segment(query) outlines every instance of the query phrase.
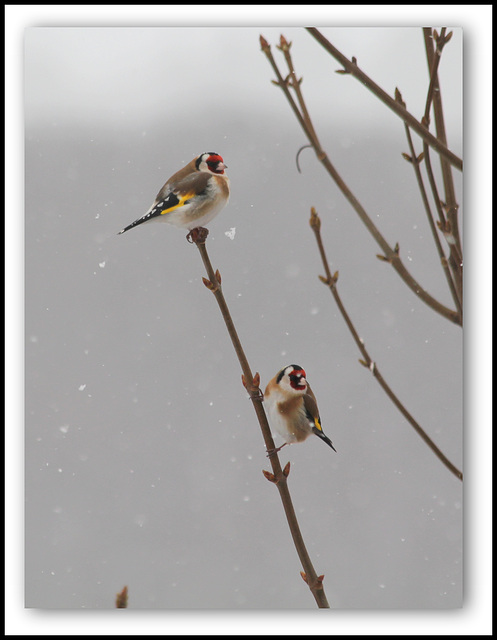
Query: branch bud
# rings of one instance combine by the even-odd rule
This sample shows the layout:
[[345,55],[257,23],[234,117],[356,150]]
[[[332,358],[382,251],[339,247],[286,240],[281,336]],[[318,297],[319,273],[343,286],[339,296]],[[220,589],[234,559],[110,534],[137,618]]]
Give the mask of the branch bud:
[[275,475],[268,471],[264,470],[262,470],[262,472],[266,479],[270,481],[271,482],[276,483],[276,479]]
[[292,43],[290,41],[290,44],[282,34],[280,37],[280,45],[278,48],[284,52],[289,51],[290,48]]
[[121,592],[119,592],[116,596],[116,608],[127,608],[128,600],[128,589],[125,585]]
[[261,34],[260,37],[260,41],[261,49],[264,53],[268,54],[270,51],[270,46],[266,40]]
[[309,222],[310,225],[312,229],[316,231],[320,230],[321,225],[321,221],[319,216],[315,208],[311,206],[311,216]]
[[208,279],[204,277],[202,277],[203,284],[211,291],[214,292],[216,291],[218,287],[217,287]]
[[395,90],[395,100],[404,107],[406,106],[406,104],[403,100],[400,90],[396,87]]

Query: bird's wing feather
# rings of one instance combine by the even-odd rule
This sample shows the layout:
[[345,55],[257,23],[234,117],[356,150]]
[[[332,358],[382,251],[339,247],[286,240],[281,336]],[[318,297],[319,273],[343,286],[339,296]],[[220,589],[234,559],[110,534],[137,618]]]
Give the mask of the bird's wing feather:
[[308,384],[307,390],[303,398],[304,400],[304,407],[307,415],[312,423],[320,429],[321,429],[320,419],[319,412],[315,396]]

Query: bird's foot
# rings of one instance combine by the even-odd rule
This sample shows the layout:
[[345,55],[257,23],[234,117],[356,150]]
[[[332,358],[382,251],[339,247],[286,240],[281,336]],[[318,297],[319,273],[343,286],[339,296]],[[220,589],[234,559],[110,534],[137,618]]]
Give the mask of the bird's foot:
[[267,456],[265,457],[269,457],[269,458],[275,455],[288,443],[284,443],[284,444],[277,448],[274,448],[267,451]]
[[201,244],[205,243],[207,237],[209,233],[208,229],[203,227],[196,227],[187,234],[186,238],[189,243]]

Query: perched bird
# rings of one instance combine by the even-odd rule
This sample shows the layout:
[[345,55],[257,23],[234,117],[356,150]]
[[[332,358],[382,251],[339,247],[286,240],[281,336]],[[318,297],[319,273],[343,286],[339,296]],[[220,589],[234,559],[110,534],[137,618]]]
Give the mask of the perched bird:
[[187,239],[191,238],[194,229],[199,229],[212,220],[228,202],[229,194],[229,177],[224,173],[227,167],[219,154],[212,152],[206,152],[193,159],[190,163],[169,178],[157,195],[154,202],[148,211],[143,216],[121,230],[119,234],[143,223],[151,221],[163,221],[177,227],[188,229]]
[[284,368],[268,383],[264,393],[264,402],[267,408],[269,424],[285,441],[283,445],[267,455],[271,455],[281,449],[287,444],[304,441],[310,434],[315,434],[336,451],[331,441],[323,432],[319,415],[316,399],[306,379],[306,372],[298,365],[293,364]]

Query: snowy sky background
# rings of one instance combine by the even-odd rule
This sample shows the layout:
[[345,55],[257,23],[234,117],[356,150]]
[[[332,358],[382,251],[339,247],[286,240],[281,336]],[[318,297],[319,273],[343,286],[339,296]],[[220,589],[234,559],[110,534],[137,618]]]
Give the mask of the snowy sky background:
[[[425,552],[415,548],[405,553],[403,523],[417,545],[443,533],[454,545],[461,533],[453,506],[462,502],[460,489],[357,365],[357,352],[315,276],[322,271],[306,224],[310,205],[316,206],[324,222],[335,225],[329,237],[332,268],[340,269],[340,292],[380,368],[399,393],[406,401],[422,423],[439,425],[434,435],[454,463],[461,465],[460,408],[452,395],[462,382],[457,331],[418,304],[398,281],[371,259],[378,249],[351,212],[341,218],[345,204],[309,152],[301,155],[302,177],[294,171],[294,151],[306,141],[279,89],[269,84],[274,75],[258,45],[259,32],[274,46],[282,32],[294,43],[292,51],[318,134],[351,185],[377,217],[392,245],[399,238],[420,281],[430,273],[430,258],[416,261],[424,238],[389,212],[391,193],[382,196],[377,131],[389,132],[384,148],[397,154],[405,150],[401,123],[353,80],[332,73],[339,66],[301,27],[285,27],[164,29],[83,29],[76,26],[115,25],[114,14],[80,21],[69,13],[66,23],[75,27],[56,31],[31,30],[25,39],[26,209],[26,567],[27,605],[51,608],[112,608],[112,595],[128,581],[137,608],[173,607],[252,608],[314,607],[312,599],[298,582],[298,564],[276,493],[260,479],[265,464],[258,429],[239,388],[238,364],[214,306],[200,283],[201,261],[179,231],[164,225],[146,225],[117,239],[115,232],[145,211],[164,179],[201,151],[211,148],[224,156],[232,183],[231,203],[210,226],[209,252],[223,275],[224,292],[251,363],[266,382],[280,367],[296,360],[306,368],[320,405],[324,426],[343,457],[331,458],[319,441],[292,448],[281,461],[292,460],[291,493],[310,532],[304,534],[315,568],[325,565],[327,597],[340,608],[406,608],[407,599],[423,591],[418,607],[444,607],[434,582],[432,598],[423,566],[415,579],[413,569]],[[324,34],[390,93],[399,85],[411,112],[418,115],[423,108],[426,65],[408,58],[424,59],[420,29],[350,29],[322,28]],[[450,145],[459,154],[461,31],[457,32],[445,52],[440,73]],[[174,579],[147,584],[144,576],[174,570],[167,558],[179,558],[178,575],[219,571],[220,591],[205,600],[208,583],[196,578],[199,593]],[[461,574],[449,563],[451,543],[425,551],[437,558],[457,601]],[[259,563],[270,573],[280,571],[287,593],[261,593]],[[413,399],[428,396],[449,366],[455,367],[434,405],[416,406]],[[413,183],[405,164],[397,175],[399,208]],[[398,372],[400,354],[413,366],[411,379]],[[23,25],[63,25],[41,14]],[[421,511],[434,530],[413,533]],[[369,530],[364,540],[350,529],[354,517]],[[394,577],[396,565],[413,580],[412,590]],[[341,557],[364,551],[351,566],[340,563],[328,545]],[[454,433],[444,435],[441,425],[451,407]],[[192,425],[205,420],[213,431],[216,435],[193,432]],[[472,53],[478,40],[467,27],[464,47]],[[439,24],[431,19],[397,20],[397,24]],[[323,527],[323,516],[331,529],[322,540],[312,527]],[[198,546],[201,539],[212,552],[212,567]],[[122,553],[104,545],[122,535]],[[268,556],[264,536],[280,536]],[[378,496],[396,507],[382,515]],[[166,503],[174,525],[159,516]],[[385,516],[394,541],[385,544]],[[295,295],[302,301],[301,317],[295,317]],[[192,486],[174,485],[185,472]],[[434,282],[434,293],[443,297],[443,282]],[[372,594],[367,580],[377,580],[378,594]],[[426,491],[416,484],[422,466]],[[156,23],[130,18],[130,26]],[[210,512],[220,526],[206,527]],[[164,362],[172,378],[164,386]],[[380,318],[365,320],[376,306]],[[295,24],[321,24],[305,17]],[[465,24],[452,15],[448,26]],[[157,24],[175,26],[162,15]],[[415,307],[416,320],[405,328]],[[224,234],[235,226],[234,240]],[[423,374],[428,360],[432,378]],[[273,304],[261,309],[261,297]],[[277,523],[261,524],[270,515]]]

